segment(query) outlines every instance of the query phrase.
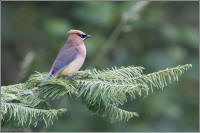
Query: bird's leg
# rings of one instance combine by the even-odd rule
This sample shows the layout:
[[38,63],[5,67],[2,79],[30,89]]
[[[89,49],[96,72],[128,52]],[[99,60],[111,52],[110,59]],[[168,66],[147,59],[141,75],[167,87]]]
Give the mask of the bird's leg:
[[72,75],[66,77],[67,80],[78,80],[80,78],[76,76],[78,76],[78,74],[76,73]]
[[65,79],[70,80],[77,80],[79,78],[74,77],[77,75],[73,74],[75,75],[67,76],[67,78]]
[[74,80],[74,75],[70,76],[67,76],[66,79],[69,80]]

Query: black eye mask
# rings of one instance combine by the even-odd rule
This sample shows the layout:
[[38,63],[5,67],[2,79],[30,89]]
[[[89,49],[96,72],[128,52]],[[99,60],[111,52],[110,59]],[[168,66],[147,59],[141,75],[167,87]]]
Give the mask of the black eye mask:
[[78,34],[78,36],[80,36],[82,38],[86,38],[88,36],[84,34]]

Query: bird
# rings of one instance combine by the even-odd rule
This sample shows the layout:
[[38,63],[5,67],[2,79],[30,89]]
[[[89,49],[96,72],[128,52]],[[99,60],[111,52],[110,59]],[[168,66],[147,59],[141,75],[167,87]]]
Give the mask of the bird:
[[60,50],[54,62],[53,63],[51,68],[48,74],[45,79],[46,80],[50,78],[52,76],[58,77],[63,76],[67,76],[67,79],[71,79],[74,75],[82,66],[85,60],[86,56],[86,49],[84,41],[88,38],[92,37],[90,36],[92,35],[87,34],[80,30],[76,30],[72,29],[68,31],[68,33],[69,35],[67,40],[63,47]]

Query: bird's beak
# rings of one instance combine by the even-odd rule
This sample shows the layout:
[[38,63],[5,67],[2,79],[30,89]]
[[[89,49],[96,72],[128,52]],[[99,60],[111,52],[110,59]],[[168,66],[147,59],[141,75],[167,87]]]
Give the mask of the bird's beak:
[[87,34],[86,38],[91,38],[92,36],[88,34]]

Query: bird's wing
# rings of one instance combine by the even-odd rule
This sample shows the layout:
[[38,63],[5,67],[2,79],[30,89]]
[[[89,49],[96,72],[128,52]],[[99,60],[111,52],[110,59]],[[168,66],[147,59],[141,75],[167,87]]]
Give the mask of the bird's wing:
[[79,51],[78,50],[76,47],[72,47],[65,49],[61,49],[62,53],[60,51],[59,53],[51,68],[51,69],[48,75],[45,79],[47,79],[52,75],[56,76],[58,74],[77,57]]

